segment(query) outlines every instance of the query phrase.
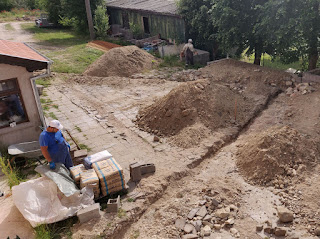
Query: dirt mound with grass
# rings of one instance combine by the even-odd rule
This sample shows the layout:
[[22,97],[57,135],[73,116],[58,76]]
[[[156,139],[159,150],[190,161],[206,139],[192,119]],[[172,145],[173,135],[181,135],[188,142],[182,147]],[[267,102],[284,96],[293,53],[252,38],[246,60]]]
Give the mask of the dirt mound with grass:
[[84,75],[93,76],[104,77],[113,76],[128,77],[134,74],[142,72],[151,69],[158,64],[157,59],[153,56],[145,51],[135,46],[126,46],[124,47],[120,47],[114,48],[110,50],[103,55],[96,61],[88,67],[84,74]]
[[[211,84],[209,80],[198,80],[200,81],[189,82],[179,86],[173,90],[167,95],[152,105],[140,110],[137,122],[140,127],[149,132],[167,136],[171,136],[176,134],[186,127],[200,123],[210,130],[214,130],[225,127],[238,125],[242,126],[247,122],[250,117],[252,110],[252,103],[239,94],[230,90],[227,86],[215,84]],[[204,127],[200,127],[201,131]]]
[[296,176],[313,163],[319,161],[319,150],[316,143],[305,135],[301,134],[294,129],[287,126],[281,127],[273,127],[263,132],[251,135],[245,138],[245,143],[239,147],[237,164],[242,174],[250,181],[255,184],[265,185],[269,184],[281,187],[281,184],[288,184],[289,182],[287,177],[292,177]]

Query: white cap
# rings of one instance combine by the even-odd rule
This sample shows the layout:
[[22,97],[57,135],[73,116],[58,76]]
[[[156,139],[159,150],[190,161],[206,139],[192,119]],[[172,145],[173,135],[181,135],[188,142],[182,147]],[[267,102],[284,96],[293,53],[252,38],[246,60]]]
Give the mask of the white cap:
[[190,39],[189,38],[188,43],[192,43],[192,39]]
[[63,128],[62,124],[57,120],[52,120],[49,124],[50,127],[56,128],[60,130],[64,129]]

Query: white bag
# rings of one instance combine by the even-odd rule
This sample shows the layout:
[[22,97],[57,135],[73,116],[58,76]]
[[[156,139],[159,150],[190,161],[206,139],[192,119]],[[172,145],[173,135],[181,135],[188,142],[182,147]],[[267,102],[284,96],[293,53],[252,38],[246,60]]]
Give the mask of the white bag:
[[52,180],[43,177],[25,182],[13,187],[12,190],[13,199],[14,203],[26,220],[28,220],[33,228],[41,224],[48,224],[63,220],[71,216],[75,215],[77,211],[94,203],[92,189],[85,188],[80,192],[83,194],[76,193],[69,197],[64,196],[58,189],[57,185]]
[[91,166],[93,163],[101,161],[107,159],[111,158],[112,156],[107,150],[103,150],[105,151],[102,151],[92,155],[85,158],[84,157],[84,162],[83,162],[85,166],[87,169],[91,168]]

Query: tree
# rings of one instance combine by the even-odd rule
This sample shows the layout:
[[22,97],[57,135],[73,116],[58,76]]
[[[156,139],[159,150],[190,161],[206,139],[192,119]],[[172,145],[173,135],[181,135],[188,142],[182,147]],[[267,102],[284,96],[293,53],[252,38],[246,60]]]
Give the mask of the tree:
[[94,27],[96,31],[97,36],[102,38],[106,37],[108,31],[110,26],[109,25],[109,17],[106,12],[106,7],[102,5],[99,5],[95,11],[94,22]]
[[273,52],[273,47],[272,42],[270,42],[269,33],[266,28],[261,28],[261,20],[264,8],[263,7],[267,0],[219,0],[213,5],[211,13],[211,20],[213,21],[213,25],[218,28],[217,38],[222,48],[227,52],[234,48],[236,49],[236,54],[239,55],[247,48],[247,55],[254,53],[255,57],[254,64],[260,65],[261,55],[265,52]]
[[307,0],[303,1],[297,0],[270,0],[265,6],[265,14],[262,21],[264,26],[269,28],[271,33],[273,31],[275,50],[272,56],[279,56],[282,61],[286,63],[290,63],[298,60],[302,58],[308,60],[308,70],[315,69],[319,58],[320,36],[320,7],[319,9],[320,0]]
[[217,53],[218,45],[215,36],[217,29],[210,20],[211,16],[210,15],[210,10],[214,4],[214,0],[182,0],[178,2],[178,7],[180,15],[182,16],[185,22],[186,26],[186,34],[187,38],[191,38],[196,46],[202,49],[208,50],[212,54],[214,59]]
[[0,3],[0,11],[10,11],[13,6],[12,2],[9,0],[1,0]]

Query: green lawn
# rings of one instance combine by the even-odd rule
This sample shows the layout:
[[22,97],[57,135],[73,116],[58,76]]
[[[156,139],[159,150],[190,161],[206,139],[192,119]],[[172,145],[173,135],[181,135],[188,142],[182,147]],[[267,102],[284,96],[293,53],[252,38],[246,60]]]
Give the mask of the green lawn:
[[5,29],[9,31],[14,31],[15,30],[13,26],[9,23],[7,24],[5,24]]
[[[89,39],[87,36],[82,36],[75,33],[68,29],[60,30],[62,29],[51,29],[39,28],[32,24],[23,24],[22,28],[33,33],[36,40],[39,40],[38,44],[40,45],[40,51],[49,58],[54,61],[51,69],[55,72],[66,73],[76,73],[80,74],[84,72],[87,67],[91,64],[105,52],[95,49],[86,46]],[[43,50],[41,45],[44,45]],[[47,45],[50,48],[46,48]]]
[[[274,59],[273,60],[271,56],[267,54],[263,54],[262,58],[261,59],[261,65],[264,66],[276,69],[285,70],[289,68],[300,69],[301,69],[303,63],[298,61],[290,64],[285,64],[281,62],[279,58]],[[241,59],[241,61],[252,63],[254,62],[254,54],[250,55],[249,57],[244,54],[242,54]]]

